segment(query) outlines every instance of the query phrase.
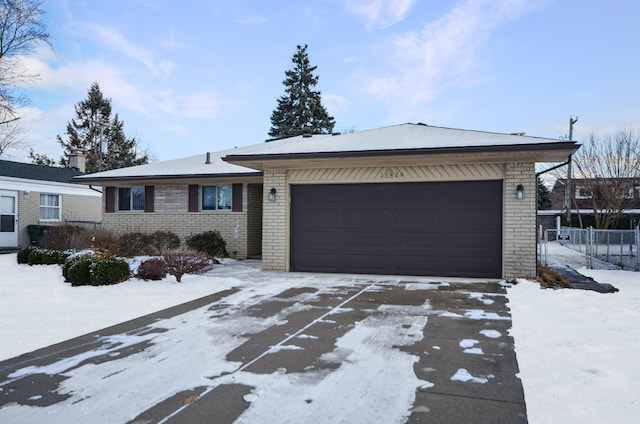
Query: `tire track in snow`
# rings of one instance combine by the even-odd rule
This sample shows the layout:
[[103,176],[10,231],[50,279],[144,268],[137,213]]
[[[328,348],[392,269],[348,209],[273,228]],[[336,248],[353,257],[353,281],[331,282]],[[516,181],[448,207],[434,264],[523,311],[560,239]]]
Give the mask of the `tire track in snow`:
[[[313,326],[321,322],[326,318],[334,313],[372,288],[376,286],[377,282],[372,282],[361,290],[349,298],[314,320],[294,333],[288,336],[276,344],[270,347],[255,358],[239,367],[230,373],[220,377],[227,378],[243,371],[263,358],[277,350],[287,343],[305,332]],[[189,407],[193,403],[187,403],[168,415],[158,422],[158,424],[165,424],[172,418],[176,416]],[[201,398],[213,391],[219,385],[210,385],[197,397]]]

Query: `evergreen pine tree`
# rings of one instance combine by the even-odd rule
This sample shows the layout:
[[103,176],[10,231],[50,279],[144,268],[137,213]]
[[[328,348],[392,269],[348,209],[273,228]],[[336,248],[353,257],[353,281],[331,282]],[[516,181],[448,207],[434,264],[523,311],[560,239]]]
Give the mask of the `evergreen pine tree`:
[[538,210],[547,210],[551,208],[552,204],[550,195],[550,191],[539,176],[537,179],[537,186],[538,196],[537,200],[538,206]]
[[[123,129],[124,123],[119,119],[117,113],[111,120],[111,100],[104,97],[97,82],[94,82],[88,90],[88,97],[75,105],[76,117],[67,123],[66,137],[57,136],[57,140],[63,149],[63,155],[59,163],[63,166],[68,166],[70,154],[77,149],[83,150],[86,158],[86,172],[90,173],[148,163],[149,159],[146,152],[138,152],[135,138],[128,139],[125,135]],[[106,149],[101,149],[101,143]]]
[[297,50],[292,59],[294,65],[293,69],[285,72],[286,77],[283,83],[285,87],[285,94],[278,99],[278,106],[273,112],[271,118],[271,128],[268,134],[272,139],[277,139],[301,135],[307,133],[316,134],[331,133],[335,124],[334,118],[328,114],[321,102],[321,92],[313,90],[320,77],[312,75],[318,66],[310,66],[307,50],[307,45],[302,46],[298,45]]

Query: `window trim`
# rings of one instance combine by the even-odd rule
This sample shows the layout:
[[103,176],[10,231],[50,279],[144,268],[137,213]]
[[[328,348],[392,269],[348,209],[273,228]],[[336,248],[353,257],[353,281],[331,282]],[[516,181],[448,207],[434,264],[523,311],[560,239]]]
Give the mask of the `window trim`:
[[[594,196],[593,195],[591,188],[587,186],[576,186],[575,193],[575,199],[590,199]],[[590,194],[581,194],[581,190],[584,190],[590,192]]]
[[[62,195],[55,193],[40,193],[39,200],[39,222],[62,222]],[[58,200],[58,206],[44,205],[42,204],[43,196],[56,196]],[[58,213],[57,214],[57,218],[43,218],[43,208],[47,208],[51,210],[55,209]]]

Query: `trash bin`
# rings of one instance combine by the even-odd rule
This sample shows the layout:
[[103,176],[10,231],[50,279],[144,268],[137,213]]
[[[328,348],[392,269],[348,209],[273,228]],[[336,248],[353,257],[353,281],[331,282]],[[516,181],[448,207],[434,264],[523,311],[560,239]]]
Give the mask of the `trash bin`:
[[44,225],[35,224],[27,226],[27,230],[30,237],[31,245],[36,246],[40,246],[44,233],[52,226],[48,225]]

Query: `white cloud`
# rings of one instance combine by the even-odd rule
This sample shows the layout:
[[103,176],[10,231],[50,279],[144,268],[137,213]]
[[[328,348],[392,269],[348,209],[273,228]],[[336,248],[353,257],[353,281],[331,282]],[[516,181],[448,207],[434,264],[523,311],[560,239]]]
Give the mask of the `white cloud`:
[[346,0],[346,8],[351,12],[361,16],[365,19],[366,25],[368,29],[389,27],[403,20],[412,7],[416,0]]
[[480,66],[478,56],[495,30],[501,26],[530,12],[537,6],[536,2],[525,0],[467,0],[459,3],[444,16],[426,25],[419,30],[405,33],[395,38],[392,48],[395,52],[392,56],[391,74],[384,75],[370,79],[367,88],[368,92],[381,99],[394,100],[394,113],[402,120],[422,118],[428,109],[427,104],[452,85],[463,84],[474,79]]
[[91,23],[87,23],[83,25],[89,32],[96,36],[99,41],[120,53],[124,56],[136,62],[141,64],[149,70],[154,76],[160,74],[165,76],[169,76],[174,66],[168,61],[156,61],[156,54],[151,50],[136,45],[127,40],[123,34],[114,28],[110,28],[97,24]]

